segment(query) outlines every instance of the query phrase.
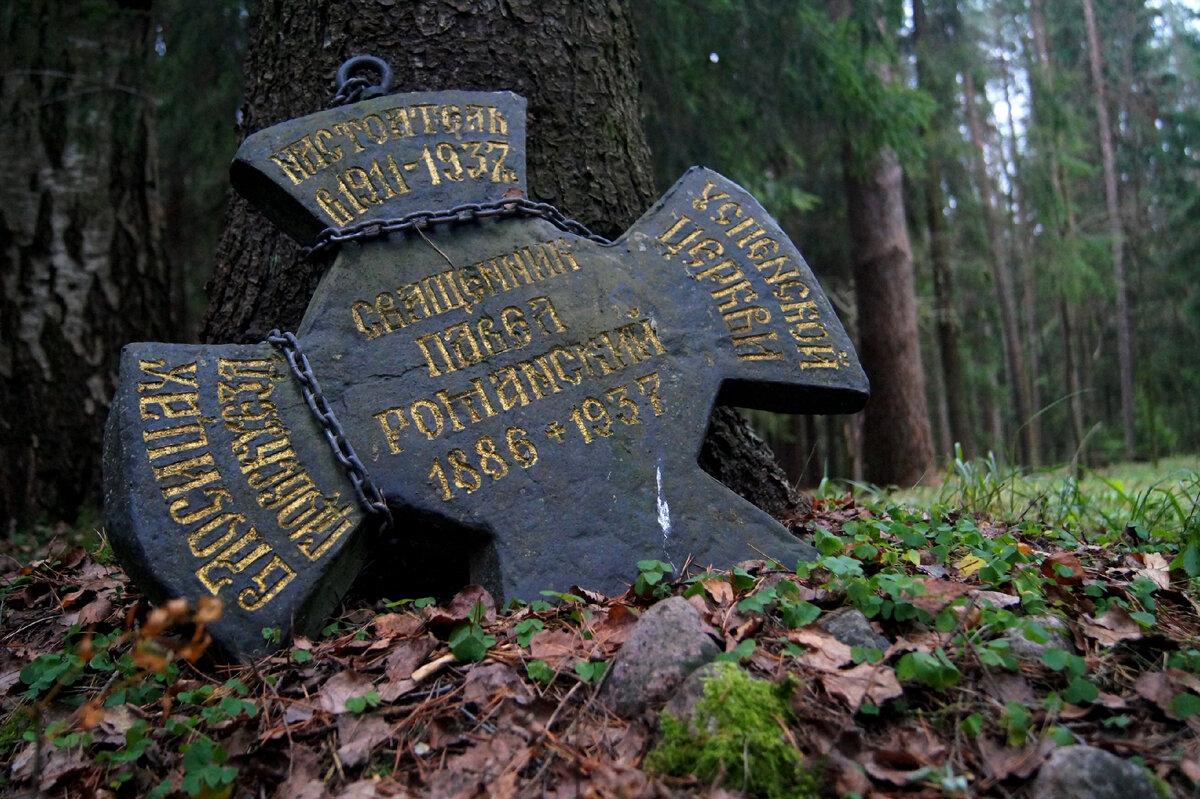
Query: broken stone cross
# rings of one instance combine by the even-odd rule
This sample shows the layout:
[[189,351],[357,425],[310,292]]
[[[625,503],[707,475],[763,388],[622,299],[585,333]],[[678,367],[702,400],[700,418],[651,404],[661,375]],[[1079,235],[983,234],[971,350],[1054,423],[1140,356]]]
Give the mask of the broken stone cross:
[[[536,598],[543,589],[620,590],[642,558],[725,568],[745,558],[768,556],[790,565],[809,551],[786,528],[701,471],[696,462],[714,402],[785,412],[840,413],[861,409],[869,390],[850,341],[801,255],[761,206],[740,187],[708,169],[693,168],[621,238],[599,242],[549,207],[525,200],[524,99],[510,93],[448,92],[383,95],[276,125],[246,139],[230,171],[236,188],[297,240],[340,245],[295,334],[257,345],[130,344],[125,350],[106,437],[106,523],[109,537],[130,573],[152,597],[219,597],[226,611],[210,631],[231,654],[247,659],[267,648],[262,630],[307,631],[320,626],[381,540],[364,534],[364,521],[385,497],[398,543],[423,542],[464,563],[464,575],[501,598]],[[398,572],[388,593],[401,598],[417,575]]]

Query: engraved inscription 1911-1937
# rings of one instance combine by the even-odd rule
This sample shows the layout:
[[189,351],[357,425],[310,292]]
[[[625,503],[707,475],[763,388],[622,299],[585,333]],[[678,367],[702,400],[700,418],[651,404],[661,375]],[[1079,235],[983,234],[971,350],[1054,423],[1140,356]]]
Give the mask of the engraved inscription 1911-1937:
[[[441,92],[379,96],[274,126],[247,138],[232,167],[234,185],[291,235],[310,243],[321,230],[349,231],[295,335],[345,436],[392,509],[399,541],[458,532],[471,577],[499,597],[530,598],[577,584],[616,591],[640,558],[723,566],[760,553],[788,562],[811,551],[770,517],[700,471],[696,460],[714,402],[787,412],[834,413],[859,410],[869,391],[851,343],[803,258],[762,207],[740,187],[707,169],[693,168],[619,240],[604,244],[538,215],[510,212],[496,202],[525,196],[524,99],[509,93]],[[126,346],[106,442],[107,526],[130,573],[154,595],[221,598],[226,612],[211,632],[231,653],[248,658],[264,647],[261,629],[304,630],[322,622],[369,555],[360,532],[365,512],[285,360],[273,345],[173,345],[147,343]],[[390,219],[459,207],[451,220],[378,236]],[[391,593],[405,595],[404,573]]]

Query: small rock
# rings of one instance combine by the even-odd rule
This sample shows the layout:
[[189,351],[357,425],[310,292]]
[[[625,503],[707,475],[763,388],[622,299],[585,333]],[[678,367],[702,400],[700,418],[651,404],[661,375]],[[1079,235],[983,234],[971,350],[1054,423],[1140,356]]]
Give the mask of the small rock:
[[1057,749],[1040,769],[1031,794],[1038,799],[1058,799],[1068,797],[1075,799],[1156,799],[1157,795],[1141,767],[1096,747],[1076,745]]
[[1029,621],[1038,623],[1047,633],[1047,642],[1041,643],[1026,637],[1024,628],[1020,626],[1009,628],[1003,633],[1003,638],[1009,642],[1011,656],[1022,662],[1041,662],[1042,655],[1049,649],[1059,649],[1071,653],[1076,652],[1065,621],[1058,616],[1050,615],[1030,617]]
[[689,674],[702,665],[713,660],[720,650],[711,636],[713,631],[701,618],[698,612],[682,597],[672,597],[654,605],[643,614],[614,660],[611,670],[601,690],[600,699],[617,715],[629,718],[640,713],[653,703],[667,699]]
[[856,646],[868,649],[887,650],[891,642],[872,628],[870,622],[862,612],[856,608],[848,608],[831,614],[818,624],[840,642],[848,646]]
[[710,662],[703,665],[693,671],[687,676],[668,702],[664,710],[680,720],[694,721],[695,706],[705,697],[705,681],[720,676],[721,670],[717,663]]

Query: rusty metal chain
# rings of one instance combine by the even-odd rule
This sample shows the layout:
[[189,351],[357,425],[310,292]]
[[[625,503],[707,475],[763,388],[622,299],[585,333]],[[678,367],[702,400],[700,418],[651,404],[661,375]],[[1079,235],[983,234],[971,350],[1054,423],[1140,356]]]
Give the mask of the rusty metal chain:
[[593,233],[583,224],[567,217],[552,205],[521,198],[510,198],[490,202],[462,204],[442,211],[416,211],[402,217],[383,220],[369,220],[345,228],[326,228],[317,236],[313,245],[301,251],[301,257],[306,260],[314,258],[346,241],[386,238],[390,233],[420,230],[432,225],[474,222],[489,218],[512,216],[526,218],[542,218],[564,231],[601,244],[610,244],[611,240]]
[[348,440],[340,423],[324,395],[308,360],[292,332],[282,332],[277,329],[268,334],[267,341],[282,351],[293,373],[299,381],[301,393],[310,409],[321,425],[326,438],[334,455],[343,468],[352,485],[358,501],[364,511],[380,520],[382,532],[391,528],[393,521],[391,511],[381,490],[371,480],[367,471]]

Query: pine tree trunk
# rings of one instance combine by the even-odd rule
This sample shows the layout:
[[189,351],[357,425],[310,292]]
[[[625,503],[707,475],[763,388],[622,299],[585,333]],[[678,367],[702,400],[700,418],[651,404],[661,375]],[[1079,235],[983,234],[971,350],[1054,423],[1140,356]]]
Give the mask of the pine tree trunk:
[[1098,135],[1101,148],[1110,244],[1116,299],[1116,314],[1121,412],[1126,458],[1133,459],[1136,453],[1135,408],[1131,325],[1124,257],[1124,232],[1119,203],[1112,128],[1110,121],[1099,39],[1092,0],[1082,0],[1088,40],[1089,65],[1094,88]]
[[864,174],[846,157],[846,190],[859,323],[859,355],[872,387],[872,396],[865,412],[863,446],[867,479],[878,484],[910,486],[929,476],[933,464],[932,437],[919,344],[912,252],[905,221],[902,186],[902,171],[893,153],[885,151],[878,154],[875,165]]
[[935,317],[936,337],[941,363],[947,414],[952,442],[960,445],[965,457],[974,458],[974,430],[971,424],[965,384],[965,371],[959,344],[961,326],[956,309],[951,259],[944,209],[942,160],[938,150],[946,133],[944,120],[951,117],[956,98],[944,69],[940,71],[929,61],[935,58],[944,58],[950,49],[949,32],[940,28],[931,29],[923,0],[913,0],[914,26],[917,39],[917,72],[919,85],[941,106],[931,120],[931,127],[926,137],[928,152],[924,196],[935,297]]
[[[1011,217],[1011,237],[1020,269],[1021,295],[1019,308],[1022,325],[1023,341],[1019,345],[1027,355],[1029,399],[1033,416],[1024,424],[1029,427],[1032,447],[1029,466],[1042,464],[1044,442],[1041,391],[1040,387],[1041,363],[1038,342],[1038,329],[1035,298],[1036,285],[1031,248],[1031,238],[1029,220],[1031,212],[1027,187],[1028,178],[1018,144],[1019,138],[1014,113],[1007,114],[1014,180],[1010,186],[1009,207],[1015,209]],[[1004,102],[1012,109],[1011,72],[1006,59],[1002,72]]]
[[950,435],[954,443],[960,446],[965,458],[973,458],[975,453],[975,431],[971,422],[965,384],[965,370],[959,343],[961,324],[957,313],[953,285],[953,278],[940,183],[940,170],[936,164],[931,164],[926,193],[926,217],[930,239],[930,256],[934,279],[936,334],[941,363]]
[[[321,0],[282,0],[259,3],[251,20],[242,135],[328,106],[337,69],[350,55],[369,54],[383,58],[395,70],[396,91],[439,90],[512,90],[528,99],[527,142],[528,186],[532,199],[549,202],[598,233],[614,237],[643,213],[655,199],[648,147],[642,130],[638,63],[632,14],[627,0],[550,3],[522,0],[464,3],[436,0],[392,4],[362,0],[330,4]],[[279,233],[242,199],[233,202],[218,254],[202,336],[205,341],[261,341],[274,326],[294,330],[321,275],[317,266],[298,261],[299,247]],[[797,507],[798,499],[771,455],[731,409],[714,413],[700,465],[769,513],[782,515]]]
[[0,218],[2,296],[0,300],[0,514],[5,536],[36,518],[73,521],[81,505],[99,502],[101,438],[121,346],[131,340],[172,335],[167,323],[172,288],[163,256],[155,156],[153,98],[142,92],[154,53],[149,3],[94,1],[86,14],[68,0],[25,0],[8,4],[0,19],[5,44],[0,59],[0,117],[5,120],[5,135],[0,138],[0,159],[6,166],[5,203]]
[[1001,335],[1005,358],[1007,380],[1015,406],[1016,416],[1015,423],[1019,430],[1019,458],[1023,463],[1034,465],[1036,446],[1032,428],[1028,423],[1032,416],[1029,387],[1030,378],[1021,344],[1011,266],[1003,251],[991,181],[987,168],[982,122],[975,95],[975,87],[972,75],[968,70],[965,77],[964,90],[969,132],[973,149],[976,186],[980,196],[981,213],[984,221],[988,262],[994,280],[1001,325]]

